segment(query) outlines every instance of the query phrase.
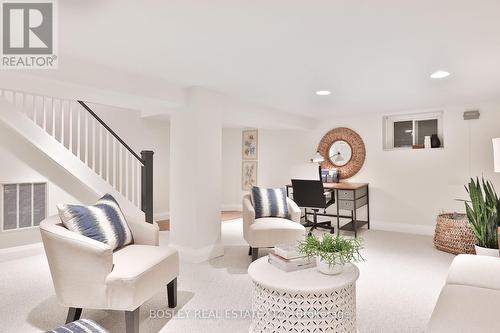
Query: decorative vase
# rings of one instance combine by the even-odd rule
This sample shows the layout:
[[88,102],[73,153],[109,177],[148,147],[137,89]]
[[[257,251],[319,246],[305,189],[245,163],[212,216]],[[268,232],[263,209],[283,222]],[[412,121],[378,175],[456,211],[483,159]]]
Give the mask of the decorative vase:
[[495,257],[499,257],[500,251],[499,253],[499,249],[494,249],[482,247],[475,245],[475,247],[476,255],[487,256]]
[[318,267],[319,272],[329,275],[334,275],[342,273],[344,266],[344,265],[337,264],[333,265],[329,265],[329,263],[324,261],[318,256],[316,258],[317,269]]
[[434,148],[439,148],[441,146],[441,142],[437,135],[438,134],[434,134],[432,135],[431,136],[431,147]]
[[430,136],[425,136],[424,139],[424,146],[427,150],[427,148],[431,148],[431,140]]

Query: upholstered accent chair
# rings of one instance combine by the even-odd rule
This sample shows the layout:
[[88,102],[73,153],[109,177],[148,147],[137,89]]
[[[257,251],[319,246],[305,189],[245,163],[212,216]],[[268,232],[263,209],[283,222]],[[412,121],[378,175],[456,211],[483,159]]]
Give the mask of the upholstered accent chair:
[[258,258],[258,252],[259,248],[269,248],[281,244],[288,244],[295,243],[304,239],[305,235],[305,228],[300,224],[301,214],[301,210],[291,198],[286,198],[288,207],[289,219],[282,218],[270,217],[255,218],[255,210],[252,203],[251,195],[248,194],[243,197],[243,232],[244,238],[249,245],[249,255],[252,255],[252,262]]
[[125,311],[126,333],[139,333],[139,309],[141,305],[157,293],[163,286],[167,284],[168,307],[176,308],[177,280],[179,269],[179,260],[177,251],[168,247],[159,247],[159,230],[157,225],[148,223],[144,221],[128,217],[127,221],[133,236],[133,244],[128,245],[114,251],[106,244],[81,235],[66,229],[57,215],[48,218],[40,223],[41,234],[56,294],[60,304],[69,308],[67,322],[79,319],[83,308],[92,309],[115,310]]
[[499,332],[498,321],[498,309],[500,309],[500,258],[477,255],[462,254],[455,257],[449,269],[447,277],[436,304],[425,332],[432,333],[481,332],[486,333],[494,333]]

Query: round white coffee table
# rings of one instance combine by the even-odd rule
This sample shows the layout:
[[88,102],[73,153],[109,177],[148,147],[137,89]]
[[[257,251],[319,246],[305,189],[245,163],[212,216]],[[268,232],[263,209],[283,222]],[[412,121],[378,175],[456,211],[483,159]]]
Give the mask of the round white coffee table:
[[269,264],[267,256],[254,261],[248,268],[248,273],[254,283],[252,302],[253,319],[249,332],[253,333],[284,332],[356,332],[356,281],[359,276],[359,269],[354,264],[347,264],[340,275],[325,275],[312,268],[291,272],[285,272]]

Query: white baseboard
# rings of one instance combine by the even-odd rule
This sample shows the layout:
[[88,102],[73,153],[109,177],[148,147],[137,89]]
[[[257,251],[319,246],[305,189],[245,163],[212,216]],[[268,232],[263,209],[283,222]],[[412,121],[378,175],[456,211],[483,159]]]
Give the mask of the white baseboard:
[[39,255],[44,253],[43,245],[40,241],[39,243],[30,244],[2,249],[0,249],[0,262],[2,262],[22,258],[32,256]]
[[180,260],[185,262],[192,263],[202,263],[214,258],[219,257],[224,255],[224,247],[220,241],[219,243],[202,248],[197,249],[189,248],[173,244],[168,245],[176,249],[179,253]]
[[153,214],[153,217],[154,221],[158,221],[167,220],[170,218],[169,212],[159,212],[161,213],[157,213]]
[[376,221],[371,221],[370,224],[371,229],[376,230],[395,232],[414,234],[423,235],[434,235],[435,226],[429,225],[422,225],[399,223],[395,223]]
[[221,209],[223,211],[242,211],[242,204],[222,204]]

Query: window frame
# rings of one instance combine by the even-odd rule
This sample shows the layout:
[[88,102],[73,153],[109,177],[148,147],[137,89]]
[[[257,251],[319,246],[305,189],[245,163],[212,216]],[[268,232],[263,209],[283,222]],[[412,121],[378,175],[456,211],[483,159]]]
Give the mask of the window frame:
[[[28,230],[34,229],[39,227],[39,225],[34,225],[34,185],[39,184],[45,184],[45,218],[48,217],[49,197],[49,183],[45,180],[35,180],[33,181],[23,181],[19,182],[11,181],[4,181],[0,182],[0,233],[19,232],[19,231]],[[16,185],[17,205],[16,228],[10,229],[4,229],[4,185]],[[28,227],[19,227],[19,214],[20,210],[19,203],[19,187],[24,184],[31,185],[31,225]]]
[[441,148],[444,148],[443,131],[443,116],[444,112],[440,110],[440,111],[423,112],[403,114],[398,114],[383,116],[383,150],[403,150],[414,149],[411,147],[394,147],[394,122],[412,121],[412,144],[415,145],[417,138],[416,131],[419,129],[415,126],[418,121],[431,120],[437,120],[437,134],[441,141]]

